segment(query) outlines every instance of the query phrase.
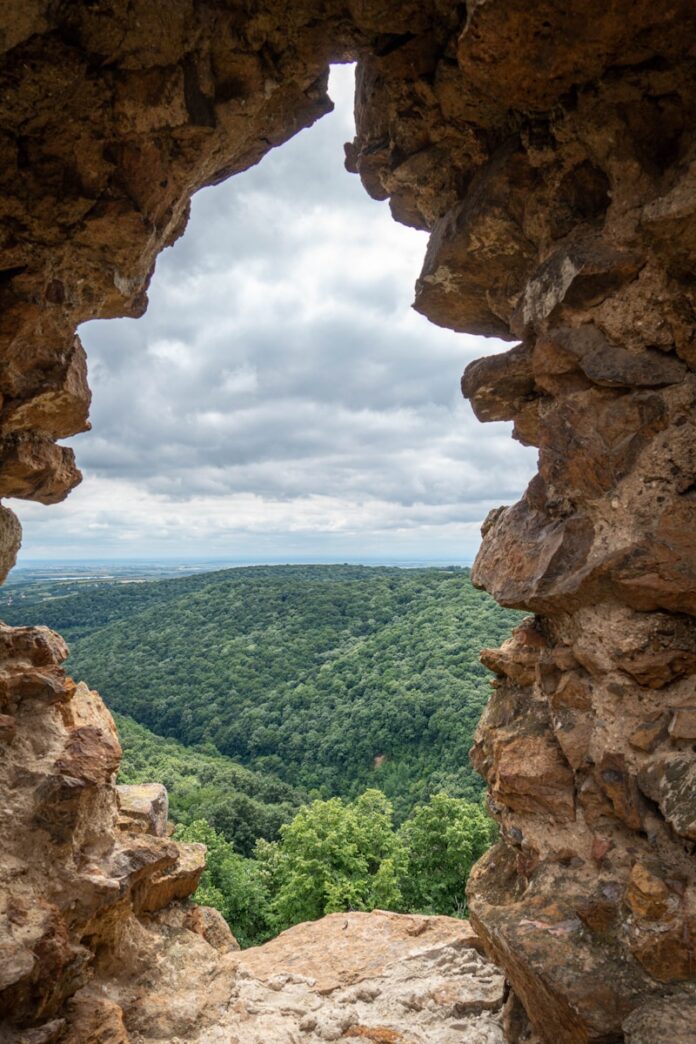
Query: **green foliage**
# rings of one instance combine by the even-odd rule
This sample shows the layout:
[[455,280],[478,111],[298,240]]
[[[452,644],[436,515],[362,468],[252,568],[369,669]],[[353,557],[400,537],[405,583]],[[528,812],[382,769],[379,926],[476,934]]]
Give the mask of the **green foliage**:
[[[379,787],[393,802],[397,822],[439,790],[476,801],[483,787],[467,760],[473,732],[488,695],[487,674],[477,658],[482,645],[499,645],[519,618],[472,587],[467,570],[372,568],[353,566],[246,567],[179,579],[89,589],[34,604],[28,616],[64,632],[71,642],[70,671],[99,689],[109,706],[164,736],[226,755],[251,769],[322,797],[355,797],[368,787]],[[249,853],[249,839],[238,837],[236,823],[250,816],[226,803],[206,817]],[[198,817],[203,805],[185,810],[183,793],[174,803],[181,818]],[[25,622],[28,609],[9,605],[5,614],[10,622]]]
[[379,790],[368,790],[351,803],[338,798],[317,800],[299,810],[292,822],[281,827],[279,841],[258,840],[255,860],[242,858],[210,825],[202,821],[176,829],[176,839],[203,842],[208,846],[208,866],[196,895],[197,901],[220,909],[242,945],[254,945],[295,924],[338,911],[384,909],[465,916],[465,885],[472,866],[492,841],[492,824],[479,806],[443,794],[435,795],[427,805],[417,807],[398,831],[393,828],[391,803]]
[[345,910],[370,910],[379,906],[396,909],[401,907],[400,877],[403,865],[403,854],[392,825],[392,808],[386,797],[377,790],[369,790],[354,802],[348,804],[337,798],[326,801],[316,801],[300,810],[292,823],[281,828],[281,842],[274,844],[258,844],[257,856],[266,868],[273,896],[269,909],[270,921],[278,931],[302,921],[316,919],[327,913]]
[[119,775],[119,783],[161,782],[166,786],[169,796],[171,818],[177,823],[188,824],[204,819],[243,855],[251,856],[257,838],[276,839],[282,824],[292,819],[300,805],[308,799],[306,795],[277,779],[248,770],[216,752],[212,746],[205,751],[185,747],[174,740],[157,736],[128,718],[115,715],[124,754]]
[[428,804],[416,808],[400,830],[400,838],[406,853],[406,866],[402,881],[402,890],[406,908],[413,912],[445,914],[464,917],[466,910],[465,887],[472,866],[490,846],[494,838],[495,826],[480,806],[441,793],[433,796]]
[[243,948],[263,942],[272,935],[266,916],[269,898],[262,868],[255,860],[245,858],[234,851],[233,846],[228,842],[209,824],[202,820],[197,820],[186,826],[180,825],[176,830],[174,836],[176,840],[187,842],[199,842],[207,845],[207,866],[196,893],[196,901],[202,905],[213,906],[221,912],[230,925],[239,943]]
[[471,867],[492,841],[492,825],[480,806],[482,784],[469,765],[468,750],[488,692],[487,676],[478,659],[481,646],[500,644],[520,618],[472,587],[467,570],[368,568],[345,565],[241,568],[177,579],[53,591],[45,580],[3,607],[10,623],[43,623],[65,633],[72,645],[69,670],[98,689],[116,714],[124,751],[120,780],[127,783],[162,781],[167,787],[178,838],[208,845],[208,865],[196,898],[221,910],[242,945],[252,945],[293,924],[334,911],[382,908],[462,916],[465,912],[465,885]]

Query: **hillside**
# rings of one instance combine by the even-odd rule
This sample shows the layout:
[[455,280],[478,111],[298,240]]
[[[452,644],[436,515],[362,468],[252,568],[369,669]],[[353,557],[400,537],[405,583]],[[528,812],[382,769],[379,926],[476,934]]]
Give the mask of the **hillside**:
[[477,797],[482,785],[468,763],[467,750],[490,687],[477,657],[481,646],[500,644],[519,617],[472,587],[467,570],[374,568],[354,566],[275,566],[233,569],[173,580],[99,587],[31,603],[2,607],[8,622],[40,622],[60,630],[71,642],[70,670],[100,691],[109,706],[162,736],[169,736],[188,746],[205,744],[251,769],[318,795],[354,797],[368,786],[377,786],[392,799],[399,820],[418,802],[443,789],[456,796]]
[[128,717],[115,714],[123,754],[118,782],[127,784],[154,781],[164,784],[168,791],[170,816],[176,823],[186,825],[204,819],[243,855],[251,856],[257,839],[276,840],[282,824],[290,821],[307,798],[306,794],[273,777],[248,770],[213,750],[198,750],[185,747],[174,739],[157,736]]

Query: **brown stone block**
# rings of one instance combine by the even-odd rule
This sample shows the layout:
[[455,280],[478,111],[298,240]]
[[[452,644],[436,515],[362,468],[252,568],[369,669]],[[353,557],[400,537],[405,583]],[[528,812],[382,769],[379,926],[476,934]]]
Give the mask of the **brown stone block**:
[[644,391],[620,395],[600,389],[588,389],[556,401],[545,413],[540,426],[539,445],[540,449],[539,470],[548,485],[575,499],[593,499],[615,490],[620,481],[630,473],[638,456],[650,442],[667,424],[667,411],[659,393]]
[[692,751],[685,752],[664,754],[657,756],[639,773],[638,782],[642,791],[659,806],[660,810],[667,821],[679,835],[696,842],[696,801],[694,797],[696,790],[696,758]]
[[590,744],[594,728],[594,719],[588,714],[564,708],[554,712],[552,719],[555,736],[562,750],[565,757],[573,769],[577,770],[590,762]]
[[81,480],[81,472],[76,468],[74,452],[70,448],[56,445],[49,437],[31,432],[8,435],[0,440],[0,496],[34,500],[44,504],[59,503]]
[[489,951],[505,968],[513,989],[521,999],[536,1031],[545,1042],[555,1039],[574,1044],[617,1039],[621,1024],[650,982],[646,973],[615,941],[612,930],[592,932],[575,911],[586,901],[586,891],[574,878],[573,871],[561,866],[538,871],[532,884],[522,888],[515,872],[514,855],[501,843],[489,851],[471,872],[467,892],[471,921]]
[[174,901],[187,898],[195,892],[205,867],[205,846],[201,844],[185,844],[176,842],[168,846],[176,849],[176,861],[156,870],[142,881],[134,898],[135,910],[140,913],[154,912],[161,909]]
[[538,397],[531,365],[531,354],[528,345],[519,345],[506,352],[491,355],[468,364],[461,381],[462,394],[471,404],[477,419],[482,422],[506,420],[513,420],[530,399]]
[[660,741],[666,737],[667,733],[667,721],[665,715],[660,715],[655,719],[642,722],[631,733],[628,738],[628,742],[635,749],[650,753],[659,745]]
[[533,367],[535,374],[543,372],[543,366],[550,353],[551,345],[555,350],[555,366],[562,374],[577,369],[592,383],[607,388],[626,388],[630,389],[668,386],[683,380],[687,372],[685,365],[678,359],[663,352],[645,349],[638,351],[630,351],[609,341],[594,323],[586,323],[578,327],[567,327],[555,328],[540,340],[543,352],[535,345],[533,356]]
[[3,505],[0,505],[0,583],[4,582],[7,575],[15,564],[18,551],[21,545],[22,530],[18,519],[13,511]]
[[623,754],[607,751],[595,770],[596,782],[610,802],[614,815],[634,830],[640,830],[643,824],[641,798],[636,780],[631,773]]
[[671,720],[668,729],[670,737],[674,742],[696,740],[696,706],[674,707]]
[[120,829],[133,831],[163,837],[167,831],[168,809],[168,797],[166,789],[162,784],[154,783],[152,784],[118,785],[116,789],[118,795],[119,811],[118,825]]
[[669,914],[674,912],[670,903],[670,891],[664,881],[641,863],[636,863],[632,868],[628,886],[626,891],[625,900],[635,916],[643,920],[660,921],[667,919]]
[[428,246],[422,270],[416,286],[415,308],[436,324],[458,330],[511,339],[508,320],[516,298],[537,261],[537,254],[521,226],[520,215],[510,186],[514,182],[518,191],[524,183],[532,192],[536,178],[522,155],[511,155],[509,150],[501,150],[498,156],[479,174],[477,187],[435,224]]
[[604,934],[611,932],[615,929],[618,918],[621,893],[621,886],[616,882],[604,882],[595,891],[579,902],[576,911],[577,915],[590,930],[591,932]]
[[649,974],[658,981],[664,983],[688,981],[696,979],[696,939],[694,935],[695,924],[680,921],[667,931],[640,931],[631,947],[631,952]]
[[[670,498],[668,505],[657,514],[649,529],[645,531],[640,542],[629,547],[616,564],[613,581],[616,592],[627,604],[640,611],[666,609],[678,613],[696,615],[696,558],[692,528],[695,501],[690,494]],[[694,672],[693,652],[682,661],[684,671]]]
[[87,382],[87,366],[85,353],[79,338],[75,337],[71,348],[56,360],[54,371],[44,375],[39,390],[32,394],[7,404],[2,414],[1,426],[4,433],[38,431],[55,438],[63,438],[89,429],[87,418],[92,397]]
[[16,720],[12,715],[0,714],[0,743],[11,743],[15,736],[17,729]]
[[539,268],[526,286],[511,321],[511,328],[522,340],[536,329],[542,329],[544,323],[556,317],[563,323],[568,316],[577,313],[581,314],[618,290],[635,277],[644,263],[639,255],[617,249],[614,245],[598,237],[587,237],[558,248]]
[[602,587],[602,580],[596,576],[588,561],[594,538],[594,526],[590,518],[582,514],[554,517],[530,505],[529,490],[524,499],[517,504],[496,514],[484,528],[484,537],[472,570],[472,582],[488,591],[501,605],[542,613],[572,609],[598,598]]
[[683,618],[656,614],[653,618],[653,632],[645,634],[641,641],[632,646],[622,648],[617,666],[632,677],[640,685],[654,689],[660,689],[683,677],[696,673],[696,635],[690,621]]
[[693,1044],[693,1029],[696,1024],[696,998],[683,993],[665,997],[650,997],[637,1007],[623,1023],[626,1044],[655,1044],[663,1041],[672,1044]]
[[118,768],[121,758],[121,748],[114,734],[96,726],[87,725],[71,729],[63,751],[55,765],[57,771],[70,777],[94,786],[105,785],[111,782]]
[[514,811],[528,814],[548,815],[559,821],[571,821],[575,818],[573,774],[555,741],[550,737],[542,735],[513,737],[502,741],[499,745],[494,741],[494,759],[492,787],[494,798]]
[[541,654],[548,644],[545,638],[536,626],[533,618],[530,618],[513,631],[511,638],[505,641],[499,649],[483,649],[480,654],[480,661],[497,675],[506,677],[516,684],[525,687],[532,685],[535,679],[537,664]]

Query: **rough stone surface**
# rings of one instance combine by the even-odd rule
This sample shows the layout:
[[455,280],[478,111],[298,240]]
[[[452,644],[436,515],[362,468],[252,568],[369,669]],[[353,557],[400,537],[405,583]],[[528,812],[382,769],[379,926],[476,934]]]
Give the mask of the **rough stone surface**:
[[116,787],[118,798],[119,816],[118,825],[121,829],[135,831],[158,836],[164,836],[167,830],[168,814],[168,797],[166,789],[162,784],[119,785]]
[[0,863],[0,1032],[11,1038],[6,1019],[29,1025],[54,1021],[70,996],[90,979],[99,963],[99,953],[107,954],[140,910],[156,910],[174,897],[183,897],[195,890],[203,865],[201,846],[180,846],[167,839],[117,829],[118,805],[114,777],[122,754],[112,719],[98,695],[65,676],[61,664],[68,652],[60,637],[45,628],[9,628],[0,624],[0,708],[5,735],[0,770],[0,831],[3,841]]
[[[521,342],[467,369],[462,386],[480,420],[511,419],[517,439],[539,448],[539,472],[517,504],[490,513],[473,577],[502,603],[536,614],[500,651],[486,651],[484,662],[495,672],[493,693],[474,746],[474,762],[490,783],[490,808],[501,824],[501,841],[471,875],[471,916],[490,954],[504,967],[532,1027],[513,997],[503,1018],[510,1039],[647,1042],[651,1017],[677,1042],[695,983],[696,900],[693,721],[696,702],[696,545],[692,536],[696,501],[696,345],[693,271],[696,237],[696,10],[691,0],[541,0],[475,0],[465,5],[432,0],[302,0],[298,3],[111,0],[78,4],[12,0],[0,10],[0,346],[0,495],[55,503],[81,478],[71,451],[55,442],[86,426],[89,395],[76,325],[87,318],[142,314],[156,254],[183,232],[191,193],[243,169],[331,108],[325,87],[330,60],[357,60],[356,139],[346,147],[346,162],[376,199],[387,199],[396,219],[431,233],[414,306],[439,325]],[[0,801],[8,843],[0,858],[6,900],[0,1005],[33,1041],[57,1039],[72,1019],[72,1040],[125,1040],[142,1032],[108,985],[127,970],[133,981],[166,943],[171,974],[182,987],[157,1016],[171,1039],[188,1034],[186,975],[223,958],[198,932],[165,924],[169,909],[154,909],[195,883],[196,860],[159,835],[116,830],[117,739],[97,696],[63,679],[61,640],[40,629],[0,630]],[[0,576],[14,563],[21,532],[10,511],[0,513]],[[140,978],[140,1002],[147,1011],[147,980]]]
[[142,977],[118,975],[96,980],[75,995],[69,1008],[67,1040],[74,1044],[92,1044],[109,1038],[101,1024],[106,1023],[115,1041],[169,1041],[173,1044],[290,1044],[355,1039],[394,1044],[503,1044],[502,1013],[505,992],[503,975],[481,954],[479,941],[467,923],[450,918],[409,916],[382,912],[335,914],[316,922],[298,925],[265,945],[251,950],[219,952],[182,922],[182,909],[174,907],[138,924],[138,934],[124,941],[123,957],[133,948],[146,963]]

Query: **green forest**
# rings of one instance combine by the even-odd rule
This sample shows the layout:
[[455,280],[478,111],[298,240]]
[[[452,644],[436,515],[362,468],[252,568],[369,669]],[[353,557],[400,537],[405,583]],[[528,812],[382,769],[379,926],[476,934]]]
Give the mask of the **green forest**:
[[186,578],[100,588],[4,611],[9,623],[19,614],[59,630],[71,645],[70,672],[99,690],[111,709],[185,745],[213,749],[258,772],[272,776],[315,797],[355,797],[368,787],[379,787],[393,802],[397,821],[438,790],[476,801],[483,786],[467,761],[473,733],[490,688],[478,657],[481,646],[501,644],[518,618],[471,585],[467,570],[373,568],[353,566],[244,567]]
[[179,841],[204,843],[207,847],[207,867],[196,895],[198,901],[222,911],[242,947],[261,943],[292,925],[337,911],[382,909],[430,914],[466,916],[465,885],[472,866],[493,841],[495,826],[480,806],[442,794],[435,795],[426,805],[417,806],[400,828],[394,829],[392,805],[380,790],[367,790],[351,803],[338,798],[315,801],[302,807],[290,823],[281,826],[279,841],[257,840],[253,858],[244,857],[204,819],[177,828],[174,836]]
[[[366,567],[345,565],[245,567],[157,581],[27,587],[28,595],[8,599],[1,609],[7,623],[42,623],[59,631],[70,643],[69,673],[99,690],[116,717],[124,750],[121,782],[162,781],[167,787],[179,837],[209,844],[209,864],[200,893],[225,913],[242,942],[257,942],[292,923],[336,909],[381,907],[461,914],[467,868],[490,841],[491,825],[481,810],[482,782],[469,765],[468,750],[489,690],[487,673],[478,661],[481,647],[501,644],[520,618],[471,585],[468,569]],[[444,802],[461,835],[441,851],[433,843],[438,831],[445,837]],[[435,861],[423,861],[429,848],[440,852]]]

